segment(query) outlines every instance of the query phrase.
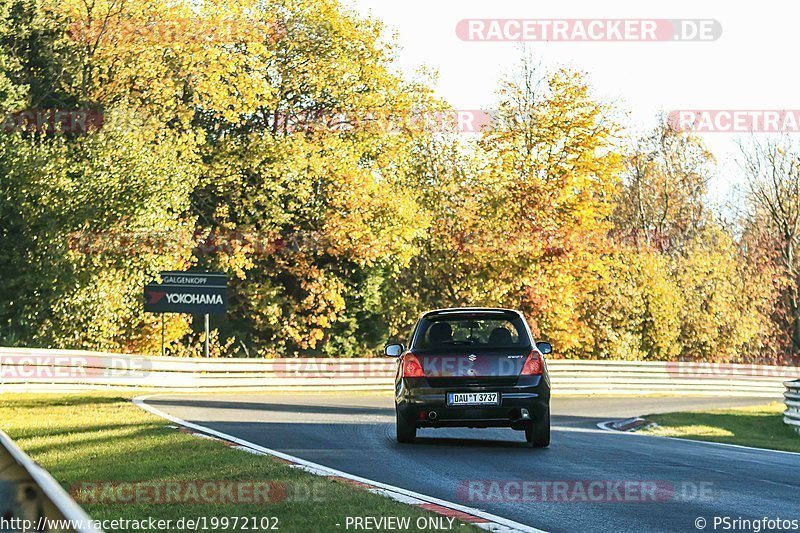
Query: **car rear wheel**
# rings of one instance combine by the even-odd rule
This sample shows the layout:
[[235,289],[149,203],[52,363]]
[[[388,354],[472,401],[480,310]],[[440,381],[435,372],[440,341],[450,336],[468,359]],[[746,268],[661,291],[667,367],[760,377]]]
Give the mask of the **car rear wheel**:
[[398,442],[403,443],[409,443],[413,442],[416,436],[416,431],[417,429],[415,425],[407,422],[399,413],[396,413],[396,437]]
[[550,442],[550,414],[548,409],[544,417],[540,421],[528,423],[525,429],[526,440],[533,448],[545,448],[549,446]]

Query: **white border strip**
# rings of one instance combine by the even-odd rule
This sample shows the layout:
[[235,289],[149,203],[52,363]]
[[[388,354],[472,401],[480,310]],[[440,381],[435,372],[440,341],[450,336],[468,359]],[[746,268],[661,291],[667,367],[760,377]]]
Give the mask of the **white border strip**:
[[[4,432],[0,430],[0,444],[9,454],[14,461],[25,470],[33,481],[43,493],[70,524],[76,527],[74,531],[81,533],[102,533],[102,530],[93,527],[91,518],[77,504],[58,482],[43,468],[32,459]],[[54,522],[60,520],[55,517],[47,517]]]
[[600,429],[612,433],[623,435],[637,435],[642,437],[651,438],[667,439],[684,442],[689,442],[715,446],[734,448],[752,451],[783,454],[800,456],[800,452],[796,452],[753,447],[742,445],[684,438],[658,435],[649,435],[636,432],[617,430],[610,426],[618,420],[611,420],[600,422],[595,425]]
[[[390,492],[472,515],[489,521],[489,524],[471,523],[473,525],[494,531],[510,531],[528,533],[545,533],[545,531],[476,509],[380,482],[357,476],[271,449],[259,445],[219,431],[175,417],[145,403],[147,399],[160,395],[160,394],[141,396],[133,398],[133,403],[144,410],[177,424],[239,445],[264,454],[270,455],[301,466],[311,472],[327,476],[336,476],[372,486]],[[497,528],[493,525],[502,526]]]

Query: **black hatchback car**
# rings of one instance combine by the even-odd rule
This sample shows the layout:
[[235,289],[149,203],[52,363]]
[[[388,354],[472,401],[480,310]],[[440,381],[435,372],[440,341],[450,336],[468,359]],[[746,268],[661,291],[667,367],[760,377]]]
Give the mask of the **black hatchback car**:
[[544,356],[553,350],[548,342],[535,343],[522,313],[514,310],[490,308],[455,308],[431,311],[422,315],[413,330],[408,347],[401,344],[388,344],[385,348],[386,355],[399,358],[395,387],[397,441],[405,443],[414,441],[418,428],[465,427],[475,428],[504,427],[525,431],[526,440],[532,447],[548,447],[550,442],[550,383]]

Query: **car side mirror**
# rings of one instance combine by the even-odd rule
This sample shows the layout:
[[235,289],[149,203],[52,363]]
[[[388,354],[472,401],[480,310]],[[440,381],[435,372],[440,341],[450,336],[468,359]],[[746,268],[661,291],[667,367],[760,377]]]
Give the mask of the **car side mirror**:
[[392,357],[399,357],[405,350],[403,344],[387,344],[384,349],[385,355]]
[[547,342],[541,341],[536,343],[536,346],[539,351],[543,354],[548,354],[552,353],[552,345]]

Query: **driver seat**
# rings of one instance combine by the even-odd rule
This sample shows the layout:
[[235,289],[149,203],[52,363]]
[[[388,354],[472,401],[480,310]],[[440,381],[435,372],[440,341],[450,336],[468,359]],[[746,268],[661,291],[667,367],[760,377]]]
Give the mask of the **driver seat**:
[[452,340],[452,327],[447,322],[435,322],[430,328],[428,334],[428,339],[431,344],[441,344]]
[[502,327],[498,327],[493,329],[489,337],[489,344],[496,346],[509,346],[514,344],[512,336],[509,330]]

